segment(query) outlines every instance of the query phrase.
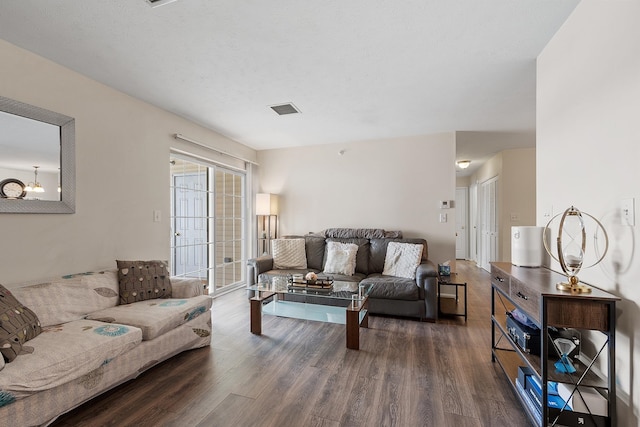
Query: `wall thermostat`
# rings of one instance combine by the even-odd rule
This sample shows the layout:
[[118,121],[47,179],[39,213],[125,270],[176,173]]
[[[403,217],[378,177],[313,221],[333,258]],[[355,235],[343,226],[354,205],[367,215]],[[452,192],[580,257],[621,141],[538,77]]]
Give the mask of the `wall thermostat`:
[[451,200],[441,200],[440,203],[440,208],[443,209],[447,209],[451,208]]

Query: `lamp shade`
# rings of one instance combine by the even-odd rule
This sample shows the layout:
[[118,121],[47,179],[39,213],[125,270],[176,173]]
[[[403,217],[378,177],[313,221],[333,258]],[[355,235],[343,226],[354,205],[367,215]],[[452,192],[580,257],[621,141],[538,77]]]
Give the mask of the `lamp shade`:
[[278,199],[277,195],[268,193],[258,193],[256,196],[256,215],[277,215],[278,211]]

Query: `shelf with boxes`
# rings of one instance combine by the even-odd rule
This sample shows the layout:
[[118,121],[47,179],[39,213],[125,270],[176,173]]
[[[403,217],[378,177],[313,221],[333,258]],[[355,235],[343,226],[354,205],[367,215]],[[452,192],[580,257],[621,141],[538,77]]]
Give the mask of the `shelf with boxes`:
[[[500,365],[513,387],[533,425],[542,426],[550,425],[603,427],[616,425],[615,356],[615,305],[619,298],[595,288],[588,294],[573,294],[557,290],[554,284],[565,277],[548,269],[517,267],[507,263],[492,263],[492,360]],[[586,337],[589,342],[586,350],[582,344]]]

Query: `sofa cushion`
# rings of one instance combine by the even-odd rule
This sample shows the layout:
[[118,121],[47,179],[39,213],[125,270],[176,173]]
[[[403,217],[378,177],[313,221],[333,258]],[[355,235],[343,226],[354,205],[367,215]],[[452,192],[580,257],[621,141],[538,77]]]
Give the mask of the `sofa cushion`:
[[117,260],[118,271],[120,304],[126,304],[158,298],[171,298],[171,284],[168,271],[167,262],[163,261],[123,261]]
[[39,335],[41,331],[41,325],[35,313],[16,299],[8,289],[0,284],[0,351],[6,362],[12,362],[23,349],[23,344]]
[[0,390],[11,391],[15,396],[24,393],[49,389],[81,377],[109,362],[116,357],[127,352],[141,342],[142,334],[139,329],[125,325],[107,324],[89,320],[78,320],[45,328],[42,333],[29,342],[32,352],[19,357],[13,362],[5,366],[0,377]]
[[38,284],[14,289],[12,294],[36,313],[43,327],[59,324],[84,318],[87,313],[117,305],[119,301],[118,293],[119,289],[117,271],[115,269],[101,272],[90,272],[68,275]]
[[333,241],[327,241],[327,257],[323,271],[326,274],[341,274],[351,276],[355,273],[356,261],[356,255],[359,247],[355,244],[349,243],[344,243]]
[[378,274],[374,274],[364,279],[361,283],[361,285],[372,285],[371,289],[368,295],[372,298],[398,300],[417,300],[421,298],[420,288],[416,285],[416,280],[391,276],[383,276]]
[[387,245],[391,242],[411,243],[423,245],[422,257],[422,261],[426,261],[428,258],[428,248],[426,240],[419,238],[408,238],[404,239],[370,239],[370,252],[368,268],[369,268],[368,274],[382,273],[384,269],[384,265],[387,249]]
[[141,329],[143,341],[151,340],[184,323],[210,310],[213,300],[208,296],[203,295],[192,298],[178,299],[170,299],[143,301],[114,307],[88,314],[87,319],[95,320],[110,323],[119,323],[134,326]]
[[325,238],[314,235],[304,235],[305,243],[305,248],[307,260],[307,268],[320,271],[322,270],[324,265],[325,247]]
[[387,247],[384,268],[382,274],[392,276],[414,279],[417,267],[420,263],[423,246],[420,244],[394,242],[390,242]]
[[301,238],[279,239],[272,240],[272,250],[274,265],[274,269],[307,269],[307,262],[305,250],[305,240]]

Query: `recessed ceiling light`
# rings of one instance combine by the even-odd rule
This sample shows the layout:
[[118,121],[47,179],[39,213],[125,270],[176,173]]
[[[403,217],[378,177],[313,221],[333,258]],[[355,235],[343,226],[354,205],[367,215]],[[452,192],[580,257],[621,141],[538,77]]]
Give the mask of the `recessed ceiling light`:
[[171,3],[177,0],[146,0],[151,6],[152,7],[157,7]]
[[281,104],[270,106],[270,108],[274,110],[277,114],[282,115],[292,114],[296,114],[300,113],[300,110],[295,106],[291,103],[287,103],[285,104]]

